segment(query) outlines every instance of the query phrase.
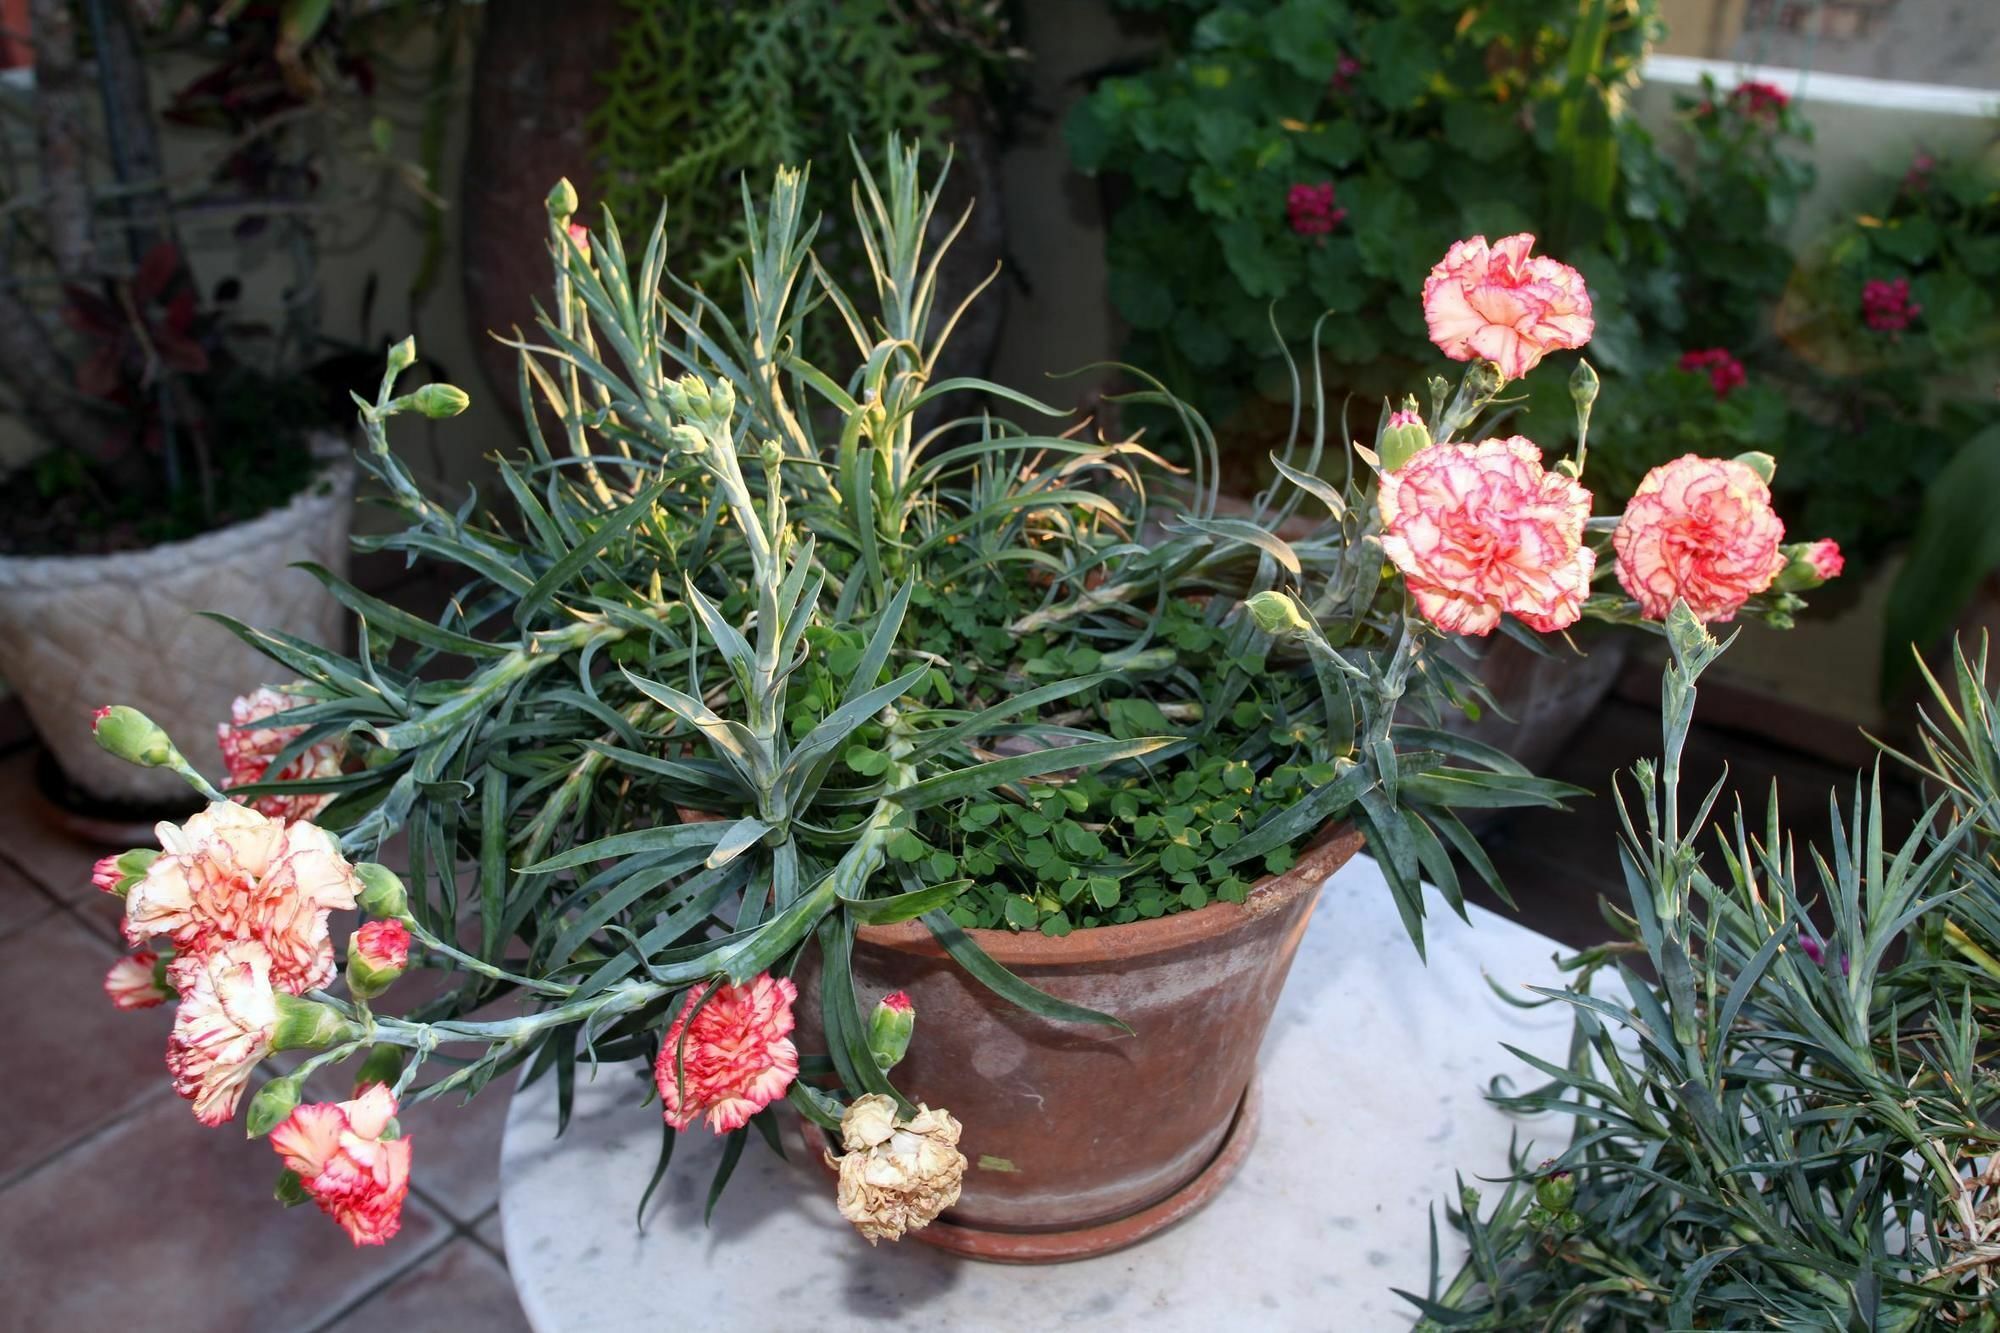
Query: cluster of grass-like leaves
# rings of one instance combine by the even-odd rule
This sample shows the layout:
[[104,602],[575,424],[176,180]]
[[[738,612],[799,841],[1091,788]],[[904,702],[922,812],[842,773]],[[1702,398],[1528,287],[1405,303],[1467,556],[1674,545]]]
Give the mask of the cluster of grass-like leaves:
[[1938,688],[1921,761],[1937,799],[1903,838],[1888,833],[1878,780],[1857,788],[1825,847],[1796,849],[1772,812],[1759,830],[1734,815],[1704,860],[1697,848],[1722,784],[1683,817],[1679,767],[1698,675],[1721,649],[1680,610],[1668,626],[1675,658],[1664,679],[1664,759],[1637,768],[1623,851],[1627,899],[1610,912],[1626,938],[1567,960],[1577,980],[1539,994],[1574,1011],[1576,1026],[1566,1062],[1521,1057],[1547,1081],[1524,1092],[1495,1092],[1504,1108],[1566,1117],[1574,1128],[1553,1157],[1525,1150],[1496,1202],[1463,1185],[1451,1219],[1470,1243],[1470,1259],[1448,1285],[1437,1274],[1419,1305],[1427,1328],[1604,1330],[1744,1328],[1896,1330],[1995,1326],[2000,1239],[2000,1173],[1994,1169],[2000,1089],[1988,1065],[2000,1009],[2000,888],[1992,840],[2000,794],[2000,722],[1984,659],[1958,658],[1954,688]]
[[[526,454],[496,460],[506,506],[447,508],[423,494],[388,445],[389,425],[423,400],[395,390],[415,352],[399,346],[374,401],[360,403],[368,466],[406,525],[363,544],[457,566],[465,584],[435,624],[322,574],[360,621],[360,650],[349,658],[279,635],[236,627],[302,679],[299,747],[338,733],[363,758],[355,773],[300,788],[338,794],[322,818],[357,856],[406,836],[412,908],[439,939],[477,937],[465,958],[426,957],[464,983],[417,1014],[440,1043],[486,1042],[445,1084],[470,1090],[523,1061],[554,1070],[566,1104],[577,1060],[652,1056],[671,1006],[694,983],[792,970],[809,947],[821,956],[818,1008],[833,1073],[850,1092],[895,1092],[867,1052],[848,959],[859,929],[920,919],[961,966],[1000,995],[1051,1021],[1117,1023],[1039,992],[991,961],[966,926],[1064,931],[1235,901],[1333,821],[1352,820],[1372,843],[1413,941],[1422,946],[1426,876],[1463,910],[1451,848],[1493,878],[1457,811],[1561,799],[1504,754],[1440,728],[1446,711],[1483,695],[1385,574],[1366,452],[1345,449],[1311,385],[1278,466],[1285,479],[1238,517],[1220,512],[1212,434],[1150,380],[1138,397],[1171,413],[1188,435],[1192,477],[1174,476],[1141,441],[1093,439],[1087,421],[1037,434],[1058,412],[1001,385],[932,374],[959,311],[933,311],[939,252],[929,241],[939,185],[925,186],[915,151],[892,145],[881,181],[863,171],[853,204],[872,289],[852,293],[814,260],[804,172],[781,170],[763,207],[744,197],[747,254],[734,313],[668,270],[663,228],[633,257],[614,224],[574,239],[575,195],[565,183],[550,196],[555,292],[533,335],[516,335]],[[1439,436],[1471,431],[1496,386],[1474,375],[1457,391],[1433,382]],[[1243,609],[1245,597],[1284,587],[1312,634],[1271,637]],[[528,1026],[481,1026],[458,1017],[513,986],[541,1005]],[[808,361],[800,350],[844,338],[852,355],[837,369]],[[430,1040],[396,1028],[415,1060],[441,1059]],[[835,1110],[799,1085],[799,1109],[824,1121]]]

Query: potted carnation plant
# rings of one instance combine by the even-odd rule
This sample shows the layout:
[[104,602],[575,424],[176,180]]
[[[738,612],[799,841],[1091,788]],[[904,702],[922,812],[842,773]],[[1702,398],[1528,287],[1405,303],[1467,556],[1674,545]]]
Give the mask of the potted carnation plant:
[[[933,311],[932,207],[912,150],[856,193],[874,288],[853,293],[812,263],[803,171],[781,170],[764,208],[745,207],[750,248],[740,313],[673,279],[658,230],[635,259],[614,226],[583,231],[566,182],[548,202],[556,292],[518,364],[530,449],[500,466],[518,521],[444,508],[422,494],[387,444],[399,415],[460,406],[441,388],[396,392],[415,350],[401,343],[362,414],[366,465],[409,519],[385,544],[455,561],[468,582],[438,624],[343,587],[365,631],[355,658],[244,630],[292,674],[288,753],[338,738],[355,752],[355,771],[212,790],[140,712],[112,707],[95,728],[107,750],[203,785],[210,808],[101,869],[140,948],[120,988],[180,1004],[168,1064],[205,1123],[229,1120],[259,1063],[277,1049],[313,1052],[250,1099],[246,1120],[283,1161],[282,1198],[314,1201],[364,1244],[390,1236],[414,1162],[392,1118],[400,1105],[480,1089],[500,1074],[553,1075],[566,1108],[579,1061],[646,1061],[667,1131],[727,1134],[718,1191],[750,1136],[803,1120],[846,1216],[870,1242],[909,1234],[980,1257],[1040,1261],[1103,1252],[1165,1225],[1220,1188],[1255,1129],[1254,1053],[1321,882],[1366,843],[1421,950],[1428,880],[1460,910],[1459,861],[1492,878],[1462,812],[1560,799],[1568,791],[1437,725],[1479,686],[1438,652],[1450,634],[1557,633],[1582,618],[1655,621],[1678,596],[1707,618],[1784,614],[1813,579],[1768,507],[1769,460],[1681,460],[1623,517],[1591,518],[1579,454],[1548,466],[1527,438],[1485,439],[1476,422],[1508,382],[1590,335],[1589,297],[1574,272],[1517,237],[1455,245],[1425,288],[1432,334],[1468,370],[1363,444],[1329,438],[1324,413],[1276,464],[1282,479],[1249,519],[1215,516],[1213,438],[1182,409],[1195,460],[1190,501],[1154,502],[1161,464],[1141,442],[1016,426],[1054,411],[1002,385],[930,376],[957,313]],[[407,966],[454,973],[457,988],[396,1018],[369,1004]],[[803,361],[804,323],[834,320],[854,347],[839,368]],[[355,1099],[300,1104],[305,1079],[354,1060]],[[356,903],[366,912],[338,992],[329,914]],[[333,797],[311,820],[269,816],[224,798]],[[398,832],[409,841],[407,877],[370,860]],[[528,1012],[477,1022],[468,1013],[510,992]],[[1308,505],[1323,512],[1305,535],[1273,535]],[[1575,400],[1587,419],[1595,378],[1579,364]],[[991,1069],[1038,1095],[995,1098]]]

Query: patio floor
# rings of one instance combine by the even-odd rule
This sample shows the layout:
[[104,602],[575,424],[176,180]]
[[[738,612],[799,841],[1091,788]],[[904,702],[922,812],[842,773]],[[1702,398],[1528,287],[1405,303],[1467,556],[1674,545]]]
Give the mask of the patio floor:
[[[313,1208],[280,1209],[270,1199],[279,1164],[265,1146],[245,1143],[234,1128],[205,1129],[170,1091],[161,1060],[172,1011],[117,1012],[103,998],[99,979],[118,953],[116,901],[92,889],[88,871],[103,849],[79,843],[39,823],[28,795],[36,746],[18,737],[0,756],[0,976],[34,1007],[0,1032],[0,1125],[0,1249],[12,1274],[0,1313],[0,1332],[133,1327],[218,1333],[394,1327],[413,1331],[473,1328],[495,1333],[526,1328],[507,1276],[496,1209],[498,1147],[506,1100],[489,1092],[468,1107],[428,1105],[405,1121],[419,1147],[402,1234],[383,1249],[355,1249]],[[1596,896],[1616,879],[1615,820],[1607,776],[1658,747],[1656,715],[1647,707],[1613,698],[1593,717],[1553,774],[1595,791],[1570,814],[1532,812],[1492,829],[1486,839],[1528,926],[1573,944],[1601,938]],[[1757,810],[1774,777],[1798,834],[1815,835],[1826,826],[1826,792],[1833,783],[1851,791],[1851,775],[1749,738],[1698,728],[1690,744],[1690,780],[1705,789],[1728,753],[1736,786]],[[1905,828],[1914,797],[1899,788],[1894,799]]]

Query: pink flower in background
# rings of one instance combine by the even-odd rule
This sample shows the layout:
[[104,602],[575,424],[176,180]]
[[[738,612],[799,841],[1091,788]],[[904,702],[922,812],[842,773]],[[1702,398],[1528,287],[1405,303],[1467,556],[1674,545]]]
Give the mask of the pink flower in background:
[[1345,95],[1352,91],[1355,81],[1363,67],[1360,61],[1350,54],[1343,52],[1338,59],[1335,71],[1329,80],[1329,85],[1336,94]]
[[1930,188],[1932,174],[1938,164],[1935,157],[1927,153],[1919,153],[1914,156],[1902,182],[1902,188],[1908,193],[1924,193]]
[[1922,312],[1922,306],[1910,301],[1910,286],[1908,278],[1900,277],[1893,280],[1872,279],[1864,283],[1862,293],[1863,317],[1870,328],[1898,334],[1909,326],[1915,316]]
[[1730,103],[1754,119],[1774,119],[1789,103],[1790,97],[1774,84],[1758,81],[1743,81],[1730,93]]
[[1678,366],[1682,371],[1707,374],[1718,400],[1727,398],[1729,393],[1747,382],[1743,365],[1723,347],[1686,351],[1679,359]]
[[169,969],[169,979],[181,1000],[165,1058],[177,1094],[193,1102],[195,1115],[204,1125],[217,1126],[230,1120],[254,1068],[269,1052],[279,1016],[270,978],[270,955],[255,941],[231,941],[205,953],[177,957]]
[[1428,276],[1423,289],[1423,305],[1430,338],[1449,358],[1464,361],[1482,358],[1495,362],[1507,379],[1522,379],[1550,350],[1581,348],[1594,331],[1591,298],[1578,271],[1551,258],[1530,255],[1535,236],[1523,232],[1489,246],[1483,235],[1455,243]]
[[1297,233],[1303,235],[1323,235],[1332,231],[1346,217],[1346,210],[1335,206],[1334,186],[1330,181],[1316,184],[1299,183],[1291,186],[1287,198],[1287,210],[1290,227]]
[[254,940],[264,948],[273,985],[294,995],[328,983],[336,969],[327,921],[330,910],[354,908],[361,884],[329,834],[312,824],[269,818],[248,807],[217,801],[179,826],[163,822],[155,828],[163,850],[127,895],[124,934],[135,945],[164,934],[183,952],[200,951],[228,941]]
[[1613,535],[1618,579],[1649,619],[1664,620],[1676,598],[1686,601],[1695,616],[1705,622],[1728,622],[1748,598],[1767,589],[1788,562],[1782,550],[1783,525],[1772,508],[1768,486],[1758,473],[1742,462],[1701,458],[1691,454],[1652,469],[1641,482]]
[[1844,569],[1844,557],[1837,543],[1831,539],[1820,539],[1809,546],[1805,554],[1805,558],[1821,582],[1828,581],[1839,576]]
[[654,1073],[667,1123],[682,1131],[703,1116],[718,1135],[743,1127],[750,1117],[783,1095],[797,1073],[797,1051],[789,1036],[794,1026],[792,1007],[798,993],[790,978],[772,978],[767,972],[742,985],[720,984],[703,1004],[710,988],[706,983],[693,987],[663,1042]]
[[158,955],[151,952],[140,952],[121,959],[111,967],[104,980],[104,988],[112,1003],[121,1010],[137,1010],[155,1007],[175,996],[158,975]]
[[1403,574],[1422,615],[1440,629],[1459,634],[1486,635],[1509,613],[1536,630],[1550,633],[1578,620],[1596,557],[1581,541],[1592,501],[1589,492],[1568,476],[1542,469],[1540,449],[1519,435],[1508,439],[1433,446],[1417,453],[1405,466],[1383,476],[1379,499],[1385,553]]
[[[270,763],[306,728],[295,726],[250,727],[246,725],[299,706],[299,702],[263,685],[251,694],[237,698],[232,705],[232,723],[217,725],[217,738],[227,772],[224,789],[265,781]],[[337,739],[315,743],[268,780],[297,781],[334,777],[340,774],[345,748]],[[247,803],[265,815],[290,819],[311,819],[335,798],[332,794],[259,796]]]
[[323,1212],[347,1230],[355,1245],[382,1245],[400,1229],[400,1216],[409,1188],[411,1141],[400,1137],[384,1138],[398,1107],[387,1085],[375,1082],[349,1102],[302,1104],[270,1132],[271,1146],[299,1178],[301,1187]]

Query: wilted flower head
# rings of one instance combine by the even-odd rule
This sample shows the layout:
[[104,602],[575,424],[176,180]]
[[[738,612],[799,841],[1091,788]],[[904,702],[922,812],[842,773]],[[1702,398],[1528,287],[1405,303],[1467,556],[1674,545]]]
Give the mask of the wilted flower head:
[[181,951],[198,951],[226,941],[255,940],[266,948],[272,983],[292,995],[327,983],[335,971],[327,919],[330,909],[352,909],[360,883],[329,834],[311,824],[269,818],[251,808],[218,801],[179,826],[163,822],[155,829],[164,850],[127,894],[124,930],[129,943],[138,944],[155,935],[167,935]]
[[[298,726],[255,727],[248,725],[296,707],[298,702],[265,685],[233,702],[231,723],[217,725],[217,739],[227,771],[224,788],[244,786],[264,781],[303,781],[339,776],[345,747],[338,739],[323,740],[307,748],[276,774],[269,773],[269,764],[306,728]],[[308,821],[335,798],[330,794],[260,795],[248,803],[267,816]]]
[[1613,536],[1619,581],[1649,619],[1664,620],[1677,598],[1686,601],[1691,612],[1701,621],[1728,621],[1748,598],[1768,589],[1788,561],[1780,548],[1784,526],[1773,509],[1766,480],[1743,461],[1700,458],[1691,454],[1648,471],[1629,504]]
[[1383,551],[1404,575],[1420,613],[1433,624],[1451,633],[1485,635],[1497,627],[1504,612],[1545,633],[1564,628],[1578,620],[1596,557],[1582,540],[1591,502],[1589,492],[1568,476],[1542,469],[1540,450],[1519,435],[1501,440],[1434,446],[1416,454],[1404,468],[1384,474],[1378,501],[1384,528]]
[[169,970],[169,980],[181,999],[165,1059],[177,1094],[193,1102],[195,1115],[204,1124],[214,1126],[230,1120],[254,1067],[270,1052],[279,1017],[277,999],[270,980],[270,955],[255,941],[227,941],[205,952],[177,957]]
[[411,1141],[401,1137],[385,1138],[398,1106],[388,1087],[377,1082],[349,1102],[301,1104],[269,1134],[272,1147],[299,1178],[301,1189],[329,1216],[345,1228],[356,1245],[381,1245],[393,1237],[400,1228],[400,1216],[409,1188]]
[[1450,358],[1463,361],[1481,358],[1496,363],[1507,380],[1523,378],[1550,350],[1579,348],[1589,341],[1594,329],[1591,300],[1581,273],[1553,259],[1529,254],[1537,238],[1523,232],[1489,245],[1483,236],[1457,241],[1431,272],[1423,288],[1423,305],[1430,338]]
[[711,992],[707,983],[693,987],[664,1039],[654,1073],[666,1121],[679,1131],[705,1116],[713,1132],[726,1133],[743,1127],[752,1116],[783,1095],[797,1073],[797,1051],[789,1036],[794,1026],[792,1007],[798,993],[790,978],[775,978],[765,973],[742,985],[722,983]]
[[158,955],[152,952],[143,951],[122,958],[111,967],[104,980],[104,989],[114,1005],[121,1010],[137,1010],[151,1008],[173,998],[175,993],[166,983]]
[[841,1129],[844,1154],[826,1158],[839,1172],[837,1200],[840,1213],[873,1245],[881,1239],[897,1240],[908,1230],[922,1229],[958,1200],[967,1160],[957,1147],[962,1127],[946,1110],[919,1106],[916,1117],[900,1121],[893,1098],[870,1093],[855,1100],[844,1114]]

